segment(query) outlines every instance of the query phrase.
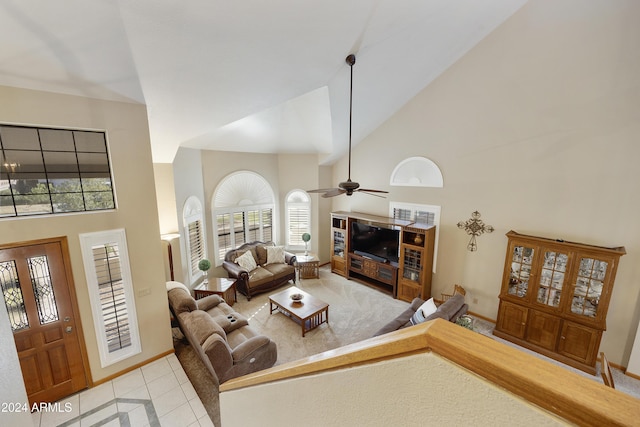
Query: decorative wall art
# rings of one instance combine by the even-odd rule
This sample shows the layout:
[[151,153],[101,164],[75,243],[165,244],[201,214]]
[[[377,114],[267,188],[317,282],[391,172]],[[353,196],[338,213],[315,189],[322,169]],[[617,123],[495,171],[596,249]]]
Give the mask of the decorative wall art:
[[457,223],[458,228],[463,229],[471,236],[471,238],[466,248],[470,251],[477,251],[477,247],[476,238],[482,234],[486,233],[490,233],[494,231],[493,227],[489,225],[485,225],[483,221],[480,218],[481,214],[477,211],[475,211],[471,214],[471,218],[466,221],[461,221]]

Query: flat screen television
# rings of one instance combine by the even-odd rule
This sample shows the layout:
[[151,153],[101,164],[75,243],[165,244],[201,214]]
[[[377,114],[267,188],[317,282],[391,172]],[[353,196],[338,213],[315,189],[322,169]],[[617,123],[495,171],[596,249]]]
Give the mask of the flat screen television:
[[351,250],[359,255],[372,258],[378,261],[395,262],[399,262],[399,245],[400,231],[396,229],[375,225],[371,225],[359,222],[353,222],[351,228],[351,239],[350,246]]

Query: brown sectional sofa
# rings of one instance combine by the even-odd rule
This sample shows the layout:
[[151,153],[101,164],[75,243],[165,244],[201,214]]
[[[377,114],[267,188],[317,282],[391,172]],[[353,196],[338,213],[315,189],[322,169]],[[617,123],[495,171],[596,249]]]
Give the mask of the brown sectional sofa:
[[246,318],[236,312],[217,295],[213,295],[197,300],[193,299],[187,288],[177,282],[168,282],[167,286],[170,309],[184,335],[214,377],[221,383],[233,378],[268,368],[274,365],[277,359],[277,350],[275,342],[263,335],[258,334],[255,330],[250,327]]
[[[267,253],[266,246],[275,246],[274,242],[263,242],[257,241],[248,243],[226,253],[223,268],[227,271],[229,278],[233,278],[237,280],[235,288],[249,299],[256,294],[274,289],[284,284],[290,280],[295,281],[295,269],[294,264],[296,259],[294,254],[288,252],[284,252],[285,258],[283,263],[273,263],[267,264]],[[236,259],[248,251],[251,252],[258,267],[253,270],[249,271],[236,263]]]
[[[466,313],[468,308],[463,295],[456,294],[443,303],[437,308],[436,312],[425,318],[424,321],[434,320],[432,319],[440,318],[454,322],[462,315]],[[412,326],[411,319],[419,308],[425,301],[419,298],[415,298],[407,309],[402,313],[375,333],[374,336],[377,336],[401,329],[405,327]]]

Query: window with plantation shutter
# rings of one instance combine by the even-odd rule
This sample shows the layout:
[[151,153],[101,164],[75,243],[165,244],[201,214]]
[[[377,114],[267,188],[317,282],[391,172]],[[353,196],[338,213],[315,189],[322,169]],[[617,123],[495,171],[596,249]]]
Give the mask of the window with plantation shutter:
[[395,202],[390,202],[389,207],[389,213],[392,218],[410,221],[425,224],[432,224],[436,226],[436,236],[434,246],[434,255],[433,272],[436,273],[436,270],[439,236],[439,228],[441,207],[436,205],[430,205],[414,204]]
[[195,220],[187,225],[188,234],[189,258],[190,268],[191,274],[195,276],[199,272],[198,264],[201,259],[205,258],[204,251],[204,244],[203,240],[204,238],[202,230],[202,222],[199,220]]
[[101,232],[80,234],[80,239],[96,333],[102,367],[110,365],[141,352],[141,348],[127,248],[125,231],[121,229]]
[[272,189],[264,178],[253,172],[247,171],[233,172],[223,179],[215,190],[211,205],[211,209],[213,213],[213,221],[216,226],[216,235],[214,240],[217,257],[217,265],[221,265],[227,252],[245,243],[256,241],[261,241],[265,242],[274,240],[274,198]]
[[185,236],[186,251],[189,279],[189,284],[194,284],[203,274],[198,267],[198,263],[203,259],[207,257],[205,238],[205,232],[202,211],[202,205],[199,199],[195,196],[191,196],[186,200],[183,210],[183,224]]
[[309,195],[304,190],[293,190],[287,195],[285,204],[286,214],[286,226],[287,232],[286,245],[290,248],[302,248],[306,245],[302,238],[303,233],[310,233],[311,227],[311,204]]

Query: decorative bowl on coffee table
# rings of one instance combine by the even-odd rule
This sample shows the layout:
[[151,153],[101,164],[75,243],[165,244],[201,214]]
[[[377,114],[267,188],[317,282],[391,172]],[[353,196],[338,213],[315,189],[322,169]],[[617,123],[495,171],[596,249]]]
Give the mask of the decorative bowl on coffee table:
[[294,302],[301,302],[304,296],[304,295],[299,293],[295,293],[295,294],[290,295],[290,297],[293,301]]

